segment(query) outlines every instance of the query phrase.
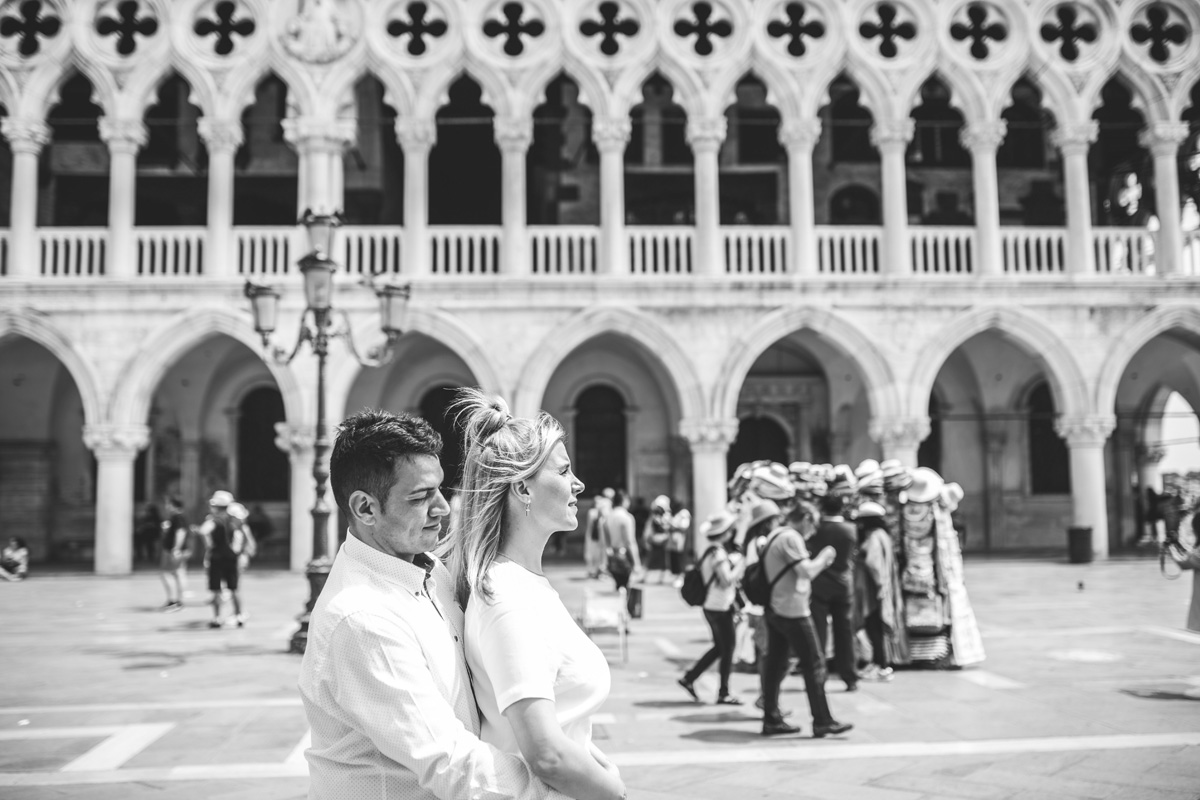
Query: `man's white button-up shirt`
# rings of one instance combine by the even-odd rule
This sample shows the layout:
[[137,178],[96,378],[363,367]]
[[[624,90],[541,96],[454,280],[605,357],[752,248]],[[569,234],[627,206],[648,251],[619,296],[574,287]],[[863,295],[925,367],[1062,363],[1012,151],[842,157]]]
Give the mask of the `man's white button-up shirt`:
[[312,747],[306,751],[310,774],[310,798],[448,800],[562,797],[533,776],[526,763],[515,755],[502,753],[478,740],[480,725],[463,649],[463,614],[454,599],[450,573],[432,556],[417,556],[413,563],[381,553],[349,535],[335,561],[311,617],[299,685],[312,733]]

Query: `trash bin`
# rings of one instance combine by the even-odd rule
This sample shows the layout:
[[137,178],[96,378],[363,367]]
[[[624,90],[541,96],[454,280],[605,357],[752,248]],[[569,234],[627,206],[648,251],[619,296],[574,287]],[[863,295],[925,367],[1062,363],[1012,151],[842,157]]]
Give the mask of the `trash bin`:
[[1069,564],[1088,563],[1093,562],[1092,537],[1092,528],[1083,526],[1070,526],[1068,530],[1068,552]]

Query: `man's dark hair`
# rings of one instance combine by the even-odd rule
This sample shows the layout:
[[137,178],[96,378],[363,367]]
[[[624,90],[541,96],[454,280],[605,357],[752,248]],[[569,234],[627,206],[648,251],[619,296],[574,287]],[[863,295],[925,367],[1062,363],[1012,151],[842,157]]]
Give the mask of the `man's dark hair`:
[[820,510],[823,515],[832,517],[843,515],[846,507],[846,500],[843,496],[830,494],[820,499]]
[[628,492],[622,489],[617,489],[614,494],[613,503],[614,507],[620,507],[625,505],[629,500]]
[[330,482],[335,500],[340,510],[349,518],[348,500],[353,491],[363,491],[385,504],[394,481],[394,469],[398,460],[423,455],[439,457],[443,446],[442,438],[424,419],[408,414],[398,415],[385,411],[367,409],[349,417],[338,427],[330,461]]

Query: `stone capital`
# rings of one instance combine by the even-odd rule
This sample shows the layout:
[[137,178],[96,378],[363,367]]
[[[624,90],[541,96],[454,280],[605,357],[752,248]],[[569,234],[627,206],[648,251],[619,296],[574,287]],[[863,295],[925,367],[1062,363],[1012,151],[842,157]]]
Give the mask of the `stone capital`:
[[196,124],[199,136],[203,139],[210,153],[218,152],[233,153],[242,145],[244,139],[242,127],[240,120],[208,117],[201,117]]
[[1052,144],[1062,151],[1063,155],[1087,155],[1090,146],[1098,138],[1098,124],[1094,119],[1085,122],[1061,125],[1055,128],[1051,137]]
[[680,422],[679,433],[688,443],[693,452],[725,453],[737,437],[739,422],[735,417],[727,419],[685,419]]
[[312,454],[315,443],[315,428],[311,426],[303,426],[279,421],[275,426],[275,445],[281,451],[295,457]]
[[343,118],[329,119],[306,116],[285,118],[282,122],[285,140],[300,152],[331,152],[339,155],[355,141],[357,132],[357,120],[352,118]]
[[50,143],[52,132],[50,128],[44,121],[31,118],[17,118],[5,117],[0,122],[0,131],[9,143],[12,153],[27,153],[38,154],[46,144]]
[[1093,416],[1063,417],[1055,422],[1055,431],[1066,441],[1069,448],[1086,448],[1103,447],[1117,425],[1113,416],[1098,415]]
[[968,123],[960,130],[960,141],[964,148],[973,153],[986,154],[994,154],[1003,142],[1007,132],[1007,123],[1003,119]]
[[780,125],[778,137],[780,142],[789,152],[795,150],[811,152],[819,139],[822,129],[821,119],[817,118],[793,119],[784,120]]
[[1179,121],[1153,122],[1141,131],[1138,138],[1139,143],[1157,157],[1176,157],[1180,145],[1189,135],[1189,126],[1187,122]]
[[148,139],[148,130],[142,119],[117,118],[101,116],[98,123],[99,136],[108,146],[111,153],[129,153],[136,154],[139,149],[145,145]]
[[630,139],[632,130],[631,121],[627,118],[601,118],[593,120],[592,129],[592,138],[598,149],[602,152],[608,152],[623,153]]
[[395,124],[395,133],[397,141],[406,154],[428,153],[436,143],[437,137],[436,123],[435,119],[421,118],[397,117]]
[[870,129],[870,139],[873,145],[881,150],[890,147],[906,147],[913,137],[915,129],[914,121],[910,118],[906,117],[901,119],[883,120],[876,121]]
[[929,434],[931,429],[929,417],[877,417],[870,420],[868,430],[869,436],[887,450],[894,448],[916,448]]
[[145,425],[104,423],[106,424],[84,425],[83,439],[85,446],[92,450],[98,460],[134,460],[137,454],[150,443],[150,428]]
[[522,154],[528,150],[533,138],[533,119],[528,116],[495,117],[493,125],[495,141],[502,152],[517,153]]
[[726,137],[727,131],[727,120],[723,117],[716,117],[693,119],[688,119],[686,133],[687,141],[694,151],[698,152],[707,151],[714,152],[719,149]]

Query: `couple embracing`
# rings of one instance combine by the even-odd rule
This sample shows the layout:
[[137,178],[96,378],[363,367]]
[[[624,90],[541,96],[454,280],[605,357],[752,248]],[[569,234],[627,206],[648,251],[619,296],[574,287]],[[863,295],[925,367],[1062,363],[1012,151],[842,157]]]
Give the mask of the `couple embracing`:
[[349,522],[349,532],[312,614],[299,684],[312,734],[309,762],[311,798],[441,798],[577,798],[581,800],[619,800],[627,795],[617,769],[591,741],[591,717],[607,698],[611,679],[604,655],[578,627],[541,571],[542,551],[553,532],[576,529],[577,498],[584,487],[572,472],[561,426],[544,412],[534,419],[512,418],[502,401],[468,389],[458,404],[465,437],[461,511],[444,543],[438,539],[450,507],[442,495],[441,438],[422,418],[371,411],[352,416],[340,426],[330,462],[332,493]]

